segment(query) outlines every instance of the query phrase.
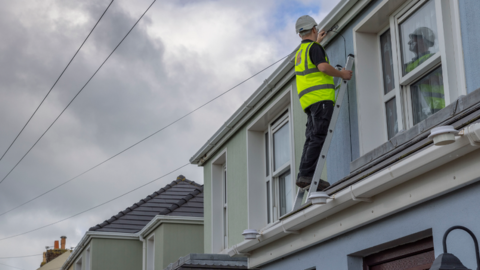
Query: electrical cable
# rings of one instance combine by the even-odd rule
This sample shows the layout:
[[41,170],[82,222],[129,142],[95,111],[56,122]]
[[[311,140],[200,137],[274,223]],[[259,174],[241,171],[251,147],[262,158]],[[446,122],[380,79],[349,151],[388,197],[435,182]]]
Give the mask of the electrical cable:
[[21,258],[29,257],[40,256],[44,254],[35,254],[33,255],[28,255],[20,256],[4,257],[0,257],[0,259],[6,259]]
[[0,214],[0,216],[10,212],[39,198],[49,193],[66,184],[87,173],[98,167],[121,154],[132,148],[153,136],[173,125],[181,120],[186,117],[190,115],[217,99],[258,75],[269,68],[273,66],[279,62],[293,54],[291,53],[284,57],[283,57],[272,64],[268,66],[246,79],[229,89],[191,111],[158,130],[130,146],[103,161],[92,167],[86,170],[74,177],[68,180],[33,198],[19,205]]
[[103,62],[90,78],[67,105],[62,111],[50,125],[47,129],[33,145],[23,156],[9,172],[3,178],[0,182],[0,184],[6,179],[28,154],[37,144],[50,129],[56,122],[77,97],[83,90],[93,78],[103,66],[111,56],[122,43],[138,23],[141,20],[151,7],[156,1],[157,0],[154,0],[146,10],[131,28],[118,44]]
[[12,142],[0,158],[0,162],[13,145],[29,123],[42,105],[51,92],[65,72],[79,52],[88,39],[107,11],[113,2],[115,0],[112,0],[96,23],[80,46],[75,53],[54,83],[43,99],[37,107],[33,113],[20,131],[16,136]]
[[13,266],[1,263],[0,264],[1,265],[13,268],[23,270],[25,269],[21,268],[20,268]]
[[104,205],[117,199],[133,192],[158,180],[167,176],[174,172],[179,170],[191,164],[189,163],[186,164],[181,166],[165,174],[150,181],[135,188],[120,195],[102,203],[88,209],[82,211],[63,219],[57,221],[37,228],[21,233],[3,238],[0,239],[0,241],[1,241],[19,236],[32,232],[51,226],[64,221],[82,214],[97,208]]

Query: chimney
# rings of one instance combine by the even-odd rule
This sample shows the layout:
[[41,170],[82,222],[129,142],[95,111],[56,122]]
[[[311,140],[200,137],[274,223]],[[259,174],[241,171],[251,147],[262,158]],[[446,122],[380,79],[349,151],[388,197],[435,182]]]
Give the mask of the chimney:
[[43,263],[44,265],[47,261],[46,256],[46,252],[43,252]]
[[64,236],[61,236],[61,249],[65,249],[66,243],[66,238],[68,237]]
[[59,249],[59,242],[57,239],[54,243],[54,249]]

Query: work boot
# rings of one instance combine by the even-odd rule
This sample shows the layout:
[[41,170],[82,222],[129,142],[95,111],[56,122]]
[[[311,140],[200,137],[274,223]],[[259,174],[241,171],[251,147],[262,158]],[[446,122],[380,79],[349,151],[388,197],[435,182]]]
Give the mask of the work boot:
[[[304,188],[310,185],[313,177],[301,176],[297,178],[296,185],[301,188]],[[331,185],[327,182],[328,181],[320,180],[320,182],[317,188],[317,191],[322,191]]]

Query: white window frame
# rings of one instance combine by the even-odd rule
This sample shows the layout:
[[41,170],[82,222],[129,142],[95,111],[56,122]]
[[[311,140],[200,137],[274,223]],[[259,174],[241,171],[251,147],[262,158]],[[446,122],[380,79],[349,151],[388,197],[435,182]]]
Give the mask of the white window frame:
[[[212,253],[225,253],[228,248],[228,239],[226,244],[225,242],[223,220],[225,207],[229,205],[224,203],[225,198],[224,191],[224,177],[227,166],[227,148],[221,150],[219,154],[212,159],[211,168],[211,190],[210,188],[211,196],[211,233]],[[228,217],[227,219],[227,237],[228,235]],[[228,193],[227,195],[227,201],[228,199]]]
[[[411,91],[410,86],[438,67],[446,65],[448,63],[443,63],[442,58],[445,58],[445,51],[442,32],[443,34],[443,30],[441,16],[442,11],[439,2],[435,0],[417,0],[408,2],[405,6],[398,10],[396,14],[390,16],[390,25],[392,45],[392,55],[394,66],[394,73],[398,79],[395,83],[395,97],[401,97],[396,99],[397,108],[401,108],[401,114],[397,114],[397,118],[402,117],[403,127],[398,127],[398,130],[404,129],[408,129],[414,126],[413,119],[413,109],[411,97]],[[399,40],[400,40],[399,25],[407,19],[411,15],[420,9],[428,1],[433,1],[435,8],[439,47],[439,51],[406,75],[402,75],[402,63],[400,49],[401,51]],[[447,74],[443,70],[444,80],[444,91],[445,105],[450,104],[450,93],[446,79]]]
[[75,265],[74,270],[82,270],[82,263],[83,257],[80,257],[75,263]]
[[[435,6],[437,25],[437,32],[439,47],[439,51],[412,71],[403,76],[401,66],[401,57],[399,39],[399,23],[403,22],[409,15],[418,10],[428,0],[385,0],[380,3],[353,28],[354,46],[357,67],[363,66],[355,69],[357,81],[360,146],[360,156],[388,141],[385,103],[395,97],[397,113],[397,128],[399,132],[413,127],[413,116],[410,91],[410,86],[441,65],[443,78],[445,102],[446,107],[461,95],[466,95],[466,87],[463,63],[460,22],[458,8],[458,0],[445,1],[433,0]],[[392,58],[394,69],[395,89],[384,95],[383,74],[381,59],[380,35],[390,29],[392,48]],[[382,115],[375,114],[379,111],[383,111]]]
[[[289,86],[275,97],[266,107],[262,109],[252,121],[247,125],[247,168],[248,224],[248,228],[255,229],[259,229],[269,227],[279,222],[279,220],[273,218],[273,211],[269,211],[272,217],[268,224],[267,213],[267,194],[266,185],[267,181],[266,176],[265,151],[265,134],[270,124],[282,114],[288,110],[288,117],[290,124],[290,143],[291,147],[290,170],[293,179],[296,174],[295,161],[295,144],[294,131],[293,102],[299,102],[296,98],[297,94],[293,87]],[[277,173],[285,169],[287,165],[273,173]],[[274,198],[275,194],[270,193],[271,200]],[[273,200],[269,205],[273,208]],[[270,147],[269,152],[273,149]],[[272,183],[269,187],[272,188]]]
[[145,270],[154,270],[155,268],[155,234],[150,235],[152,236],[147,237],[145,243],[146,247],[145,262],[146,260],[145,266]]
[[[382,108],[383,114],[382,114],[384,121],[386,129],[385,130],[385,137],[384,139],[388,140],[388,129],[387,118],[386,103],[390,101],[391,99],[396,98],[397,112],[397,124],[400,119],[398,112],[398,100],[397,96],[398,84],[398,76],[396,76],[395,67],[396,62],[394,61],[393,52],[394,49],[393,44],[393,40],[391,39],[392,60],[394,68],[393,74],[394,76],[393,81],[394,79],[394,88],[386,94],[384,94],[384,85],[385,85],[382,66],[383,66],[382,59],[382,48],[379,47],[378,54],[378,64],[382,73],[380,77],[381,82],[382,86],[383,102]],[[381,44],[381,36],[389,30],[391,30],[391,26],[389,25],[378,32],[377,37],[378,43]],[[392,31],[390,31],[390,35],[392,35]]]
[[[291,112],[289,107],[285,107],[285,111],[278,114],[268,124],[268,129],[264,132],[268,134],[268,145],[269,155],[268,159],[270,164],[265,164],[265,166],[269,166],[269,175],[265,177],[265,187],[267,182],[269,182],[270,191],[266,191],[270,193],[270,223],[277,221],[281,217],[280,208],[280,200],[279,179],[285,172],[290,171],[292,174],[292,164],[293,160],[290,156],[290,161],[274,171],[273,134],[283,127],[287,124],[289,124],[289,134],[293,134],[291,118]],[[294,146],[290,143],[290,150],[291,152]],[[266,142],[264,140],[264,149],[266,148],[265,145]],[[294,186],[292,180],[292,188],[296,188]],[[267,197],[267,194],[264,195]],[[291,177],[293,178],[293,174]]]
[[223,206],[222,213],[222,227],[223,245],[223,249],[227,249],[229,247],[228,242],[228,194],[227,169],[227,165],[225,162],[222,167],[222,202]]
[[85,270],[91,270],[92,266],[91,265],[91,255],[92,253],[91,246],[89,246],[86,248],[85,257]]

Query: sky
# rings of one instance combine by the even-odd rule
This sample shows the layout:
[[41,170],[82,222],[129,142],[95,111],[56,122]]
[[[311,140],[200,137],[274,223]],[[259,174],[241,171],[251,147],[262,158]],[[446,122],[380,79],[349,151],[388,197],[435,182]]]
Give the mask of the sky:
[[[213,102],[122,154],[52,192],[8,213],[3,213],[76,176],[167,125],[291,52],[300,42],[293,25],[300,15],[308,14],[320,22],[339,0],[288,0],[238,1],[200,0],[162,1],[158,0],[96,75],[30,153],[0,185],[0,240],[0,258],[40,254],[63,235],[67,236],[67,247],[75,247],[87,230],[171,182],[180,174],[199,183],[203,184],[203,169],[194,165],[189,165],[129,194],[95,209],[45,228],[28,233],[23,233],[61,220],[102,203],[162,176],[185,164],[273,71],[275,66]],[[0,0],[0,26],[2,37],[0,44],[0,155],[4,153],[46,94],[110,2],[105,0],[62,1],[57,0]],[[151,0],[115,0],[91,36],[27,127],[0,163],[0,178],[4,177],[29,149],[82,87],[151,3]],[[21,258],[0,259],[0,270],[15,269],[38,269],[42,256]]]

